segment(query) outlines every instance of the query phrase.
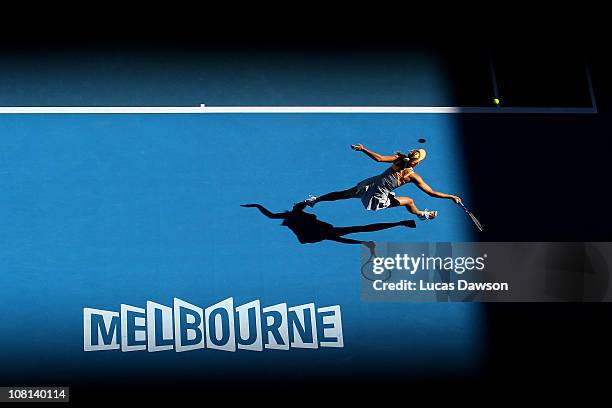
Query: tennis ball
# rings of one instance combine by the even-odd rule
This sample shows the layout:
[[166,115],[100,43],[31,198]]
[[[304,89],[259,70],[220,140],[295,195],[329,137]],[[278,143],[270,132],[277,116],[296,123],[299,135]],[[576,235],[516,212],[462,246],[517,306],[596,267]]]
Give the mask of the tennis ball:
[[493,98],[493,101],[495,105],[499,105],[500,104],[500,100],[497,98]]

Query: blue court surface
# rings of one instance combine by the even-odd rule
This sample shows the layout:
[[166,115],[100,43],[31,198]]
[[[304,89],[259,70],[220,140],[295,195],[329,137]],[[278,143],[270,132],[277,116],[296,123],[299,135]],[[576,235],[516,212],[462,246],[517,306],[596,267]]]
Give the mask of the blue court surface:
[[[4,115],[0,119],[0,285],[3,291],[0,310],[0,359],[4,374],[19,378],[32,371],[52,372],[60,378],[85,378],[103,373],[138,376],[141,371],[163,376],[174,370],[251,371],[261,376],[301,372],[342,372],[347,369],[377,375],[389,370],[414,376],[429,372],[463,375],[478,371],[482,342],[480,305],[456,303],[365,303],[360,298],[360,246],[329,242],[302,245],[279,221],[265,218],[257,210],[238,206],[243,203],[259,203],[278,213],[309,195],[349,188],[362,179],[383,172],[386,166],[348,148],[356,142],[382,154],[419,147],[428,149],[428,157],[416,170],[435,189],[461,196],[466,203],[470,202],[469,179],[462,166],[462,147],[452,114],[209,114],[100,114]],[[285,302],[292,305],[314,302],[318,306],[341,305],[345,347],[340,349],[301,350],[227,353],[208,349],[189,353],[121,353],[117,351],[90,353],[83,352],[83,307],[118,311],[121,303],[143,307],[148,299],[169,306],[174,296],[204,307],[233,296],[236,306],[259,298],[264,306]],[[432,199],[412,186],[403,186],[396,193],[413,197],[418,207],[439,210],[439,218],[430,222],[417,222],[417,229],[398,228],[350,237],[395,242],[474,241],[473,227],[461,209],[448,200]],[[415,219],[401,207],[373,213],[365,210],[357,199],[339,202],[321,203],[311,210],[322,220],[340,226]],[[419,137],[427,138],[424,146],[417,143]]]

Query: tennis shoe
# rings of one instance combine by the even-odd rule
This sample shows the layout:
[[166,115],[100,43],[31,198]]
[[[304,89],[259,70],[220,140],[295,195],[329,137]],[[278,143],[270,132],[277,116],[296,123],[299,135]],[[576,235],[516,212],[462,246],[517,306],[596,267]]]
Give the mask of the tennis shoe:
[[417,217],[421,220],[429,220],[433,219],[437,217],[438,213],[437,211],[430,211],[426,209]]

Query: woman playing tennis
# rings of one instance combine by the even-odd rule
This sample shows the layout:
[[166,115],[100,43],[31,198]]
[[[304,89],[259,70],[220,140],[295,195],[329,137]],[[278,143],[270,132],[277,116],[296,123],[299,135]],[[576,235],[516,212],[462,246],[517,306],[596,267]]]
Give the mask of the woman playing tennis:
[[346,190],[332,192],[319,197],[311,196],[303,202],[312,207],[321,201],[333,201],[359,197],[367,210],[376,211],[392,207],[404,206],[411,213],[417,215],[420,220],[434,219],[437,215],[437,211],[419,210],[410,197],[396,197],[393,190],[407,183],[413,183],[420,189],[432,197],[450,199],[460,205],[461,199],[457,196],[434,191],[418,174],[414,172],[414,168],[426,157],[426,151],[422,149],[414,149],[405,154],[397,151],[394,155],[384,156],[366,149],[361,143],[350,147],[354,150],[363,152],[376,162],[393,163],[388,169],[379,175],[363,180],[353,187]]

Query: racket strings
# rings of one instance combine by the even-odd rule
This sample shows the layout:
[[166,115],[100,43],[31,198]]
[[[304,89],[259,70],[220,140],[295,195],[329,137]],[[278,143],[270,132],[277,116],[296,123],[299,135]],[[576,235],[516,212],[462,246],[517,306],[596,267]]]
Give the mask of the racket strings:
[[463,208],[465,212],[470,218],[479,231],[483,233],[484,229],[482,225],[476,217],[463,203],[459,203],[462,208]]
[[481,232],[485,231],[484,230],[481,224],[477,218],[470,212],[469,215],[475,225],[479,230]]

